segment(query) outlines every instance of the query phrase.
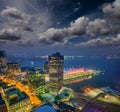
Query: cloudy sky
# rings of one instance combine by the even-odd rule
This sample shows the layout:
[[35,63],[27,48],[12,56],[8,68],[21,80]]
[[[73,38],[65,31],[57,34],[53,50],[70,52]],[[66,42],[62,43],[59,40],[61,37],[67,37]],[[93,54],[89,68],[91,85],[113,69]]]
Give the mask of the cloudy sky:
[[120,0],[0,0],[0,50],[5,50],[8,54],[13,55],[25,55],[30,56],[43,55],[50,54],[54,52],[59,51],[66,55],[112,55],[120,55]]

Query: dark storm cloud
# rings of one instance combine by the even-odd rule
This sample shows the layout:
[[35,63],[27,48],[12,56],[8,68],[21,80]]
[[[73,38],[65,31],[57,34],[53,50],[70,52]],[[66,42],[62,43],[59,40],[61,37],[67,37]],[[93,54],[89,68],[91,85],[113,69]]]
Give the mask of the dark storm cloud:
[[[72,38],[84,36],[89,35],[90,37],[100,37],[100,43],[104,42],[101,40],[104,40],[105,45],[109,39],[108,40],[106,36],[105,39],[101,36],[116,34],[120,33],[119,12],[120,5],[119,4],[119,0],[116,0],[116,1],[112,3],[108,3],[103,5],[101,11],[98,7],[107,1],[105,0],[91,0],[93,1],[87,0],[21,0],[16,2],[16,0],[15,0],[10,1],[8,0],[4,1],[9,7],[4,8],[1,12],[2,17],[8,19],[8,21],[4,23],[2,28],[0,29],[4,29],[10,27],[13,29],[18,28],[17,32],[11,33],[10,31],[6,33],[8,34],[1,33],[0,35],[1,35],[0,39],[9,40],[14,39],[12,40],[17,40],[21,39],[21,34],[22,36],[22,40],[18,42],[15,42],[20,46],[31,46],[36,43],[34,43],[34,42],[39,40],[40,46],[41,44],[42,43],[48,45],[67,46],[65,45],[76,46],[76,44],[69,41]],[[96,10],[101,12],[102,16],[97,17],[95,16],[91,18],[89,14],[94,12]],[[95,43],[99,42],[99,40],[96,39],[91,41],[95,41],[93,43]],[[88,44],[90,40],[92,38],[89,38]],[[107,0],[110,1],[114,1],[112,0]],[[86,17],[84,16],[82,15],[86,15]],[[111,41],[115,41],[113,40],[111,39]],[[16,33],[19,32],[20,34]]]
[[16,27],[22,30],[28,31],[29,32],[33,32],[34,31],[31,26],[31,22],[28,20],[15,20],[14,22],[10,23],[7,24],[12,27]]
[[114,18],[112,19],[116,18],[117,19],[115,20],[120,19],[120,0],[117,0],[111,4],[107,4],[103,5],[103,8],[102,9],[105,14],[106,14],[110,17],[112,18],[110,19]]
[[102,10],[105,16],[103,19],[98,19],[98,18],[92,21],[90,21],[87,27],[87,31],[89,32],[91,36],[102,35],[107,35],[116,34],[120,33],[120,20],[119,22],[120,18],[120,11],[119,13],[120,7],[120,1],[118,0],[115,1],[115,2],[107,4],[105,4],[102,6]]
[[[94,20],[90,20],[88,24],[87,25],[86,30],[86,34],[88,34],[93,37],[97,36],[100,38],[90,40],[86,42],[82,42],[78,44],[74,44],[75,46],[82,47],[119,47],[120,45],[120,33],[119,35],[120,31],[120,11],[119,13],[120,7],[120,1],[118,0],[114,1],[116,2],[105,4],[102,6],[102,10],[104,14],[104,18],[100,19],[102,18],[95,18]],[[113,36],[108,36],[110,35],[114,35],[114,34],[118,35],[117,37]],[[106,36],[106,37],[103,36],[107,35]]]
[[15,41],[20,39],[22,37],[14,35],[4,34],[6,35],[0,35],[0,39],[5,40]]
[[33,47],[33,44],[31,40],[24,41],[20,40],[22,41],[18,41],[17,44],[18,46],[25,47]]
[[6,16],[18,19],[24,19],[28,17],[23,13],[20,12],[17,8],[13,7],[6,7],[6,8],[2,10],[1,14],[2,16]]
[[34,31],[31,27],[27,26],[24,26],[23,30],[25,30],[29,32],[33,32]]
[[47,31],[43,33],[38,35],[39,37],[39,41],[44,43],[46,44],[50,43],[48,44],[54,44],[54,42],[63,42],[67,39],[69,39],[79,35],[84,35],[86,31],[86,27],[89,21],[89,19],[85,17],[82,17],[78,18],[75,22],[71,22],[69,27],[61,29],[57,29],[53,28],[48,29]]
[[0,31],[0,40],[3,40],[7,42],[8,43],[2,44],[4,47],[7,46],[11,46],[15,45],[20,46],[24,46],[24,47],[28,45],[28,46],[32,46],[32,41],[29,39],[27,38],[30,37],[28,38],[32,37],[32,35],[28,35],[30,34],[27,32],[32,32],[34,31],[31,26],[31,20],[32,22],[31,18],[33,18],[29,15],[18,10],[17,8],[13,7],[7,7],[7,8],[2,10],[1,13],[1,19],[5,19],[8,21],[3,22],[3,26]]
[[86,30],[86,31],[90,36],[95,37],[97,35],[108,35],[110,33],[110,29],[109,25],[106,21],[106,19],[96,19],[94,20],[89,22],[87,27]]
[[31,21],[31,16],[27,15],[27,14],[20,11],[16,8],[14,7],[6,7],[6,8],[2,10],[1,15],[7,18],[8,17],[13,17],[10,19],[14,18],[16,20],[14,20],[10,23],[8,23],[9,25],[13,27],[17,27],[23,30],[31,32],[34,30],[30,27]]
[[86,42],[82,42],[82,43],[75,45],[78,47],[119,47],[120,45],[120,35],[119,33],[117,37],[111,37],[99,38],[90,40]]
[[8,29],[4,29],[0,30],[0,40],[7,40],[12,41],[16,41],[20,39],[21,39],[21,37],[19,33],[17,28],[12,29],[14,28],[6,28]]
[[[109,35],[118,35],[120,32],[120,23],[118,17],[119,19],[120,12],[119,14],[118,10],[120,7],[120,1],[118,0],[115,1],[115,2],[107,4],[104,4],[102,7],[102,9],[104,16],[103,18],[96,18],[92,20],[91,20],[87,17],[79,17],[75,22],[71,22],[69,27],[61,28],[58,29],[54,28],[50,28],[45,32],[41,34],[39,34],[39,41],[46,44],[54,44],[59,43],[63,44],[66,39],[69,43],[69,39],[76,37],[76,36],[79,37],[82,35],[86,36],[87,35],[91,36],[92,37],[99,37],[99,39],[97,39],[89,40],[88,42],[84,42],[79,45],[81,46],[85,46],[86,43],[86,47],[87,46],[91,44],[91,46],[110,46],[110,45],[117,46],[119,43],[119,35],[117,38],[111,37],[110,39]],[[109,37],[104,37],[104,36],[108,36]],[[114,18],[114,20],[112,19],[110,18]],[[101,37],[103,38],[100,38]]]

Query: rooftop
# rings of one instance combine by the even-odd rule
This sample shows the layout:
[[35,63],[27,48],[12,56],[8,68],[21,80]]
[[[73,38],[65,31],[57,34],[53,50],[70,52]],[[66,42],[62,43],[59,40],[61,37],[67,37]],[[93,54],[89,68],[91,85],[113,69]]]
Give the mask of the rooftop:
[[57,112],[52,106],[48,105],[44,105],[42,106],[41,106],[32,112]]
[[14,88],[7,90],[6,93],[8,100],[11,96],[16,95],[17,99],[16,100],[12,100],[11,98],[10,102],[10,105],[14,104],[27,98],[29,97],[25,94],[27,93],[22,92],[18,89],[17,88]]
[[92,98],[88,104],[86,105],[88,106],[85,106],[82,112],[90,112],[87,110],[100,110],[98,111],[96,112],[107,112],[105,111],[110,112],[119,112],[120,106],[120,97],[117,91],[117,95],[115,91],[111,89],[107,90],[104,88],[105,89],[101,88],[103,89],[96,89],[89,91],[91,92],[86,93],[87,95],[88,96]]
[[69,110],[73,112],[75,111],[75,108],[62,102],[54,102],[59,108],[59,109],[63,110],[67,110],[65,112],[68,110],[68,112],[69,112]]
[[86,105],[86,107],[81,111],[84,112],[108,112],[104,110],[97,106],[92,104],[90,104]]
[[60,59],[64,59],[63,55],[62,55],[58,52],[49,56],[49,60],[51,57],[55,57],[59,59],[60,57]]

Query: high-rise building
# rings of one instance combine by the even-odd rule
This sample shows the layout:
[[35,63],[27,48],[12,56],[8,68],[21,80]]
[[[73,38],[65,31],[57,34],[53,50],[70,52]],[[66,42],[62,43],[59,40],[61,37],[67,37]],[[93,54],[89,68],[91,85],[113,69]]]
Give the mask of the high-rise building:
[[44,73],[48,74],[48,62],[47,60],[44,64],[43,71],[44,69]]
[[57,94],[60,89],[62,88],[63,84],[63,77],[64,63],[64,56],[62,55],[58,52],[55,54],[53,54],[49,56],[49,88],[51,93],[53,93]]
[[7,64],[6,53],[4,51],[0,51],[0,74],[5,75],[3,74],[7,74]]
[[17,63],[8,63],[8,76],[14,76],[21,75],[21,68],[19,64]]

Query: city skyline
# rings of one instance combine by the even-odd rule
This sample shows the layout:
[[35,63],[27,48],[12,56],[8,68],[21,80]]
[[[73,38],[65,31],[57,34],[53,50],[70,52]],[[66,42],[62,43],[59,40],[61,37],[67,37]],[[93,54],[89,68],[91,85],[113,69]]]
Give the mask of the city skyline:
[[20,0],[22,1],[14,0],[11,1],[7,0],[0,0],[0,19],[1,23],[0,30],[0,49],[5,50],[8,54],[13,56],[18,55],[26,55],[26,57],[29,57],[43,55],[47,55],[53,53],[54,51],[58,51],[66,55],[83,55],[87,56],[92,54],[93,56],[98,55],[116,55],[120,56],[120,51],[118,50],[120,46],[120,39],[119,30],[120,26],[119,19],[120,0],[91,0],[93,1],[85,0],[70,0],[72,1],[66,0],[67,1],[59,0],[57,2],[54,0],[44,0],[46,1],[38,0]]
[[[119,112],[120,99],[120,88],[119,77],[116,76],[120,74],[118,73],[116,66],[116,61],[119,61],[119,58],[117,59],[106,58],[101,60],[100,58],[96,59],[92,58],[88,58],[82,59],[78,57],[70,58],[65,59],[64,56],[57,52],[48,56],[48,62],[46,62],[46,59],[38,58],[37,62],[39,63],[37,67],[32,60],[31,67],[29,63],[26,63],[26,58],[24,61],[24,66],[21,66],[22,60],[16,63],[13,62],[8,64],[6,52],[0,50],[0,103],[0,111],[4,112],[18,112],[16,111],[25,112],[41,112],[45,111],[47,112],[51,111],[56,112],[81,112],[100,111],[107,112],[105,111],[111,112],[116,111],[114,112]],[[87,63],[92,68],[91,61],[95,68],[91,69],[86,67],[78,68],[78,67],[82,66]],[[114,67],[113,72],[110,68],[108,62],[112,63]],[[67,63],[67,66],[71,65],[76,68],[64,69]],[[40,62],[43,61],[44,63],[42,69]],[[99,63],[93,62],[97,59]],[[114,77],[113,73],[117,73]],[[106,62],[108,63],[106,67]],[[112,77],[112,81],[111,78],[109,78]],[[82,62],[83,59],[83,64]]]
[[88,112],[92,111],[99,112],[120,112],[120,0],[0,0],[0,112],[70,112]]

